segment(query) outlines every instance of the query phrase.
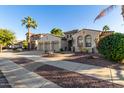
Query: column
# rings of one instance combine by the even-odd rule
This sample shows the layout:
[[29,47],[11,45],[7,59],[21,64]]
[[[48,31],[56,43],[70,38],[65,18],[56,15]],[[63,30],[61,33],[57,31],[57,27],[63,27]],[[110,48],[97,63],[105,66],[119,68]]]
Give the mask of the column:
[[45,50],[45,42],[42,42],[43,50],[44,52]]
[[50,52],[52,50],[51,41],[50,42]]

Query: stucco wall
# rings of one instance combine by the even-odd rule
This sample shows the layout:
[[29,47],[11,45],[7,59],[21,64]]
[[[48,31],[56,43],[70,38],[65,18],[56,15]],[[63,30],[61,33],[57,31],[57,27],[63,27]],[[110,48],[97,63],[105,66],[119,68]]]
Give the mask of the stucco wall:
[[[75,51],[78,52],[80,51],[79,48],[77,44],[77,38],[80,36],[84,37],[83,38],[83,47],[88,49],[89,52],[92,52],[92,47],[95,53],[96,51],[97,53],[96,47],[95,40],[98,35],[99,35],[100,31],[84,30],[80,30],[79,32],[74,35],[73,34],[74,42],[73,47],[75,47]],[[92,39],[91,47],[86,47],[85,42],[85,36],[88,36],[86,35],[90,35]]]

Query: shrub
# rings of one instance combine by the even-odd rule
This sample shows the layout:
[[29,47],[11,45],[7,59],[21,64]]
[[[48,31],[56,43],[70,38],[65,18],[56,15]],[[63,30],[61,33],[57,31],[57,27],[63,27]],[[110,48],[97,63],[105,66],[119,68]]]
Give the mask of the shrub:
[[106,58],[110,60],[121,62],[124,58],[124,34],[118,33],[114,33],[111,35],[107,36],[100,40],[97,47],[99,52],[100,53]]
[[23,48],[26,49],[28,48],[28,43],[25,39],[22,44],[23,44]]
[[80,52],[87,53],[88,53],[88,49],[81,46],[82,47],[79,47]]
[[63,50],[63,48],[60,48],[61,53]]

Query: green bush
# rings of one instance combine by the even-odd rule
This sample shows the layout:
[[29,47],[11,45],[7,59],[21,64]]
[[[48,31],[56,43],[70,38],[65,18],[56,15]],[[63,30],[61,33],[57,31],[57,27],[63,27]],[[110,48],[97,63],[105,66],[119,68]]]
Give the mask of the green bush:
[[83,47],[82,45],[81,47],[79,47],[80,52],[87,53],[88,53],[88,49]]
[[61,53],[63,50],[64,52],[63,48],[60,48]]
[[97,49],[98,47],[99,54],[100,52],[103,56],[104,54],[104,57],[110,60],[117,61],[117,62],[121,62],[124,58],[124,34],[118,33],[112,33],[114,34],[105,37],[99,41],[98,45]]
[[28,48],[28,43],[25,39],[23,42],[23,48],[26,49]]

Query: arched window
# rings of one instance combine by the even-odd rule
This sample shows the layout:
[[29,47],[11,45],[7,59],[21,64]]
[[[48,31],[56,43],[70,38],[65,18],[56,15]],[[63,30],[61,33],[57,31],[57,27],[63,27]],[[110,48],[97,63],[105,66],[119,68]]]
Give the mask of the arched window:
[[92,45],[92,40],[91,35],[86,35],[85,38],[85,46],[87,47],[91,47]]
[[78,47],[82,47],[83,45],[83,37],[81,36],[80,35],[77,39],[77,43]]

